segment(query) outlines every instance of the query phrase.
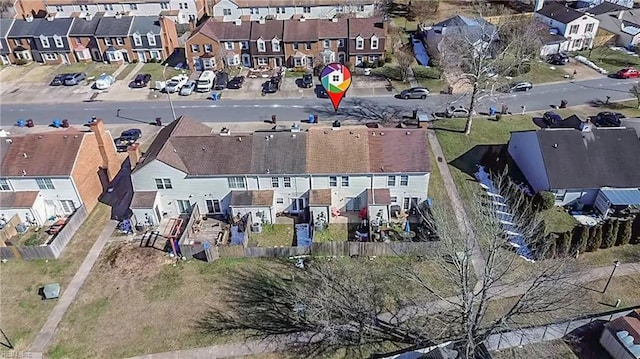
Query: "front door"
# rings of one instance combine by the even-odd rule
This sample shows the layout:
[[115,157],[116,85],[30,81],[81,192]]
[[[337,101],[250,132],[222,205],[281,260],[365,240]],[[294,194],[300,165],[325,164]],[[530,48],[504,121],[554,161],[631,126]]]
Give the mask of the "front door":
[[292,204],[291,207],[291,212],[293,213],[297,213],[303,211],[305,207],[305,203],[304,198],[295,198],[290,200]]
[[140,62],[146,62],[146,56],[144,51],[138,51],[137,53],[139,63]]
[[177,200],[178,208],[180,214],[187,214],[191,213],[191,205],[189,201],[187,200]]
[[121,53],[124,61],[128,63],[130,62],[129,54],[127,50],[121,50]]
[[61,55],[61,59],[63,64],[68,64],[70,63],[69,59],[68,54],[64,53],[62,54]]
[[248,54],[242,54],[242,62],[244,67],[251,67],[251,62],[250,55]]
[[100,53],[99,49],[93,48],[92,50],[91,48],[92,58],[95,61],[102,61],[102,57]]
[[345,53],[339,53],[338,58],[339,56],[339,61],[342,65],[343,64],[346,62],[346,57]]

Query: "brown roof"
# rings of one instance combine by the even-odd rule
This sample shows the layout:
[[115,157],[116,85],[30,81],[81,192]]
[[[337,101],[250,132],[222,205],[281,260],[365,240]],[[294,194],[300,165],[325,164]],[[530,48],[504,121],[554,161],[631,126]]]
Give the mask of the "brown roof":
[[261,24],[257,21],[251,22],[251,41],[255,41],[261,38],[264,40],[270,40],[276,38],[281,39],[283,38],[284,24],[285,22],[282,20],[266,20],[264,24]]
[[[240,7],[267,7],[290,6],[310,6],[333,5],[344,5],[346,0],[230,0]],[[354,5],[359,4],[372,4],[376,2],[373,0],[350,0],[349,3]]]
[[369,38],[374,35],[379,38],[386,38],[386,33],[383,18],[379,17],[373,17],[371,18],[352,18],[348,19],[348,26],[349,38],[355,38],[359,36],[365,38]]
[[314,190],[309,190],[309,205],[312,206],[316,205],[321,206],[328,206],[332,205],[332,198],[331,189],[318,189]]
[[191,36],[195,35],[197,33],[201,33],[212,39],[219,41],[231,40],[242,41],[246,41],[250,40],[251,26],[250,22],[243,21],[238,25],[233,22],[227,22],[217,21],[212,18],[210,18],[196,29]]
[[624,316],[626,317],[621,317],[609,322],[606,326],[615,332],[620,331],[627,331],[630,336],[634,337],[634,344],[640,344],[640,319],[632,316]]
[[390,191],[387,187],[383,189],[375,189],[372,191],[371,189],[367,189],[368,205],[387,205],[391,204],[391,200]]
[[369,146],[369,162],[371,165],[370,172],[375,173],[400,173],[423,172],[430,172],[429,152],[425,129],[412,129],[408,130],[402,129],[366,129]]
[[38,196],[39,191],[19,191],[15,192],[0,192],[0,208],[6,209],[17,208],[31,208]]
[[342,18],[336,18],[336,21],[328,20],[318,20],[318,37],[321,39],[331,39],[348,38],[348,23],[346,19]]
[[336,131],[329,129],[315,128],[311,128],[308,133],[307,140],[307,173],[327,173],[331,174],[354,173],[369,173],[369,157],[368,153],[369,149],[366,133],[363,129],[354,129],[352,130],[345,128]]
[[174,137],[169,140],[167,147],[172,150],[163,152],[168,152],[168,159],[183,167],[175,167],[180,169],[184,172],[194,176],[203,175],[239,175],[251,173],[252,143],[253,135],[232,136],[209,135],[207,136],[190,136]]
[[3,156],[0,172],[4,176],[40,176],[44,177],[59,176],[70,176],[82,142],[85,134],[73,128],[70,128],[61,132],[33,134],[22,136],[10,137],[11,143],[3,147],[6,151]]
[[130,208],[153,208],[157,195],[157,191],[136,191],[133,195],[132,202],[131,200]]
[[160,14],[162,16],[177,16],[181,13],[180,12],[179,10],[163,10],[165,11],[161,11]]
[[250,190],[248,191],[232,191],[231,193],[230,206],[272,206],[273,202],[274,190]]
[[314,42],[318,41],[318,20],[306,20],[302,21],[298,20],[290,20],[285,22],[284,29],[283,42]]

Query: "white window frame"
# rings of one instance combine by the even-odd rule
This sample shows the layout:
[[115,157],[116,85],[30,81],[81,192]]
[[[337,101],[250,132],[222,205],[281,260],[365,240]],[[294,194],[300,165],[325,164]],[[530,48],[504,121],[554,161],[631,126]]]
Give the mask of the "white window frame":
[[227,177],[228,185],[229,189],[245,189],[246,185],[245,178],[241,176],[234,176],[230,177]]
[[307,6],[306,6],[304,7],[303,8],[303,13],[307,14],[311,13],[311,7]]
[[54,42],[57,48],[61,48],[64,47],[64,42],[62,41],[62,37],[55,35],[54,34],[53,40],[54,38]]
[[407,175],[401,175],[400,178],[400,186],[408,186],[409,178],[409,176]]
[[232,12],[230,8],[224,8],[223,11],[223,16],[231,16]]
[[253,8],[249,8],[249,11],[250,15],[259,15],[259,8],[257,8],[251,7]]
[[391,187],[395,187],[396,185],[396,176],[394,175],[389,175],[387,179],[387,186]]
[[276,204],[284,204],[284,198],[276,198]]
[[150,50],[150,55],[152,59],[161,60],[162,58],[160,51],[156,50]]
[[134,35],[133,33],[134,46],[142,46],[142,39],[140,35],[136,33]]
[[330,48],[331,42],[332,41],[328,39],[324,39],[326,40],[323,40],[323,47],[326,48]]
[[169,9],[169,4],[167,3],[160,3],[160,5],[161,9],[165,10]]
[[89,10],[88,5],[79,5],[80,11],[87,11]]
[[151,46],[156,46],[156,39],[154,34],[147,34],[147,39],[150,47]]
[[264,40],[258,39],[257,42],[257,48],[258,52],[266,52],[266,46]]
[[341,176],[341,187],[349,187],[349,183],[350,181],[349,176]]
[[397,203],[397,196],[391,196],[390,199],[390,203],[395,204],[393,203]]
[[357,11],[362,12],[366,11],[365,10],[365,5],[357,5]]
[[116,44],[119,46],[124,46],[124,42],[123,38],[118,37],[117,39],[116,37]]
[[157,178],[153,179],[155,180],[156,187],[158,190],[162,190],[173,189],[172,183],[170,178]]
[[291,183],[291,177],[285,176],[287,177],[283,177],[283,187],[286,188],[291,188],[292,184]]
[[272,47],[272,51],[275,52],[279,52],[281,51],[280,42],[278,39],[273,39],[271,42]]
[[43,48],[48,48],[50,47],[50,43],[48,38],[46,36],[42,35],[40,37],[40,41]]
[[570,35],[573,34],[577,34],[579,30],[579,25],[571,25],[569,29],[569,33]]
[[379,55],[370,55],[369,58],[369,62],[374,63],[378,61],[379,61],[380,57]]
[[285,7],[277,7],[276,9],[276,13],[279,14],[285,14],[286,12],[286,11]]
[[53,183],[51,178],[36,178],[36,185],[37,183],[39,189],[44,190],[55,190],[55,187]]
[[244,50],[248,50],[249,48],[249,42],[247,41],[242,41],[241,44],[241,49]]
[[192,44],[191,47],[191,51],[194,52],[200,52],[200,45],[198,44]]
[[337,176],[329,176],[329,187],[338,187]]
[[305,49],[307,50],[311,50],[312,46],[312,43],[310,42],[306,42],[305,45]]
[[586,24],[586,28],[585,31],[586,33],[590,33],[594,31],[593,30],[595,26],[595,24],[593,23],[588,23],[590,24]]
[[264,57],[259,57],[258,56],[257,61],[258,66],[267,66],[268,64],[268,59]]
[[228,50],[232,50],[234,49],[234,45],[233,42],[227,41],[228,42],[224,42],[225,49]]
[[188,9],[189,7],[189,6],[188,2],[183,3],[184,5],[184,9]]
[[298,50],[299,48],[299,44],[297,42],[293,42],[295,43],[292,43],[292,46],[293,50]]
[[355,40],[356,40],[356,49],[359,50],[363,50],[364,48],[364,39],[362,37],[358,36]]
[[344,11],[344,6],[342,5],[337,5],[335,9],[336,12],[339,13],[343,13]]
[[62,6],[58,6],[60,5],[56,6],[55,7],[56,12],[64,12],[64,7]]
[[53,61],[57,60],[57,54],[55,53],[44,53],[43,56],[45,61]]
[[340,48],[345,47],[345,40],[343,39],[338,39],[338,47]]
[[111,46],[112,44],[111,39],[109,38],[104,38],[104,42],[106,46]]
[[213,45],[211,44],[204,44],[203,47],[205,53],[209,53],[213,52]]
[[71,200],[60,200],[59,202],[62,208],[64,214],[70,214],[74,212],[76,208],[74,202]]
[[410,209],[410,200],[412,200],[408,197],[404,197],[403,200],[402,209],[405,210],[405,211]]
[[376,36],[372,36],[370,40],[370,48],[373,49],[378,49],[379,45],[379,40]]
[[278,188],[280,187],[279,182],[280,182],[278,177],[272,177],[271,180],[271,184],[272,188]]
[[0,191],[11,191],[11,186],[8,180],[3,178],[1,179],[0,180]]

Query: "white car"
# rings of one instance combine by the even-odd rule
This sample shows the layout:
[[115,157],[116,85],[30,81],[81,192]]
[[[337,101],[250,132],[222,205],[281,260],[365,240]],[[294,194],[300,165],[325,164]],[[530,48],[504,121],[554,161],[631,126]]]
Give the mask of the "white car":
[[183,74],[182,75],[178,75],[173,77],[169,80],[167,82],[165,88],[164,88],[167,93],[173,93],[178,91],[186,84],[188,80],[188,76]]

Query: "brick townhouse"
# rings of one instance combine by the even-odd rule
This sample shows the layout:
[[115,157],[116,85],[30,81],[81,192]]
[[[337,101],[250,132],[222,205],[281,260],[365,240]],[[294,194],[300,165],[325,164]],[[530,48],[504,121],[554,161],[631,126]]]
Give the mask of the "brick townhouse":
[[78,62],[102,61],[103,55],[100,50],[96,37],[94,36],[97,28],[102,17],[102,14],[97,14],[75,19],[69,32],[69,40],[75,57]]
[[348,21],[348,27],[349,41],[348,45],[349,61],[352,65],[357,66],[367,62],[375,62],[384,58],[386,42],[386,34],[387,26],[381,17],[375,17],[371,18],[350,18]]
[[277,20],[266,20],[262,19],[251,23],[251,32],[250,51],[253,61],[253,66],[257,68],[264,67],[276,67],[285,66],[285,57],[283,47],[283,39],[284,25],[285,21]]
[[225,64],[228,66],[237,66],[241,65],[247,67],[252,67],[251,55],[249,51],[249,46],[251,27],[251,23],[243,21],[239,19],[234,22],[220,22],[210,18],[193,31],[192,35],[188,38],[185,44],[185,54],[187,62],[191,68],[198,70],[218,70],[223,68]]
[[318,58],[319,53],[318,21],[313,19],[308,21],[304,17],[294,20],[287,20],[284,24],[284,33],[283,38],[285,54],[286,66],[294,68],[307,67],[312,68],[316,62],[320,62]]

